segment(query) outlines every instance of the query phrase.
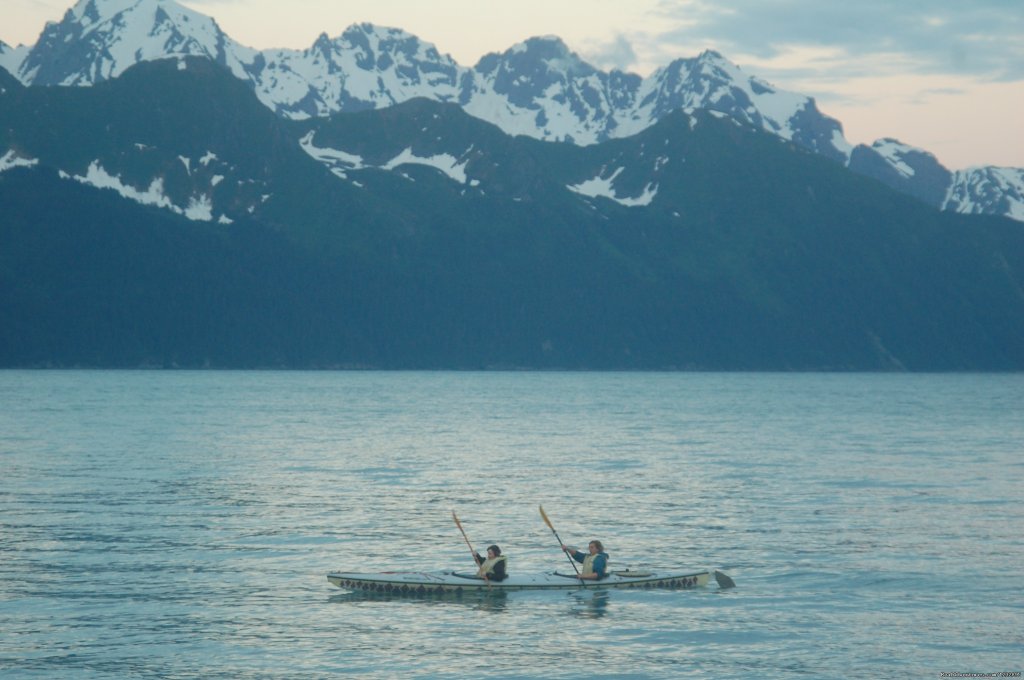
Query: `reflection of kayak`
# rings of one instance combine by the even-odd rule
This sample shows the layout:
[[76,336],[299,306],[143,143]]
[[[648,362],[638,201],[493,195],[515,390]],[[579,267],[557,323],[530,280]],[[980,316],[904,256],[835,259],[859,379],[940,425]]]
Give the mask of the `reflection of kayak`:
[[731,578],[719,571],[707,570],[698,572],[621,570],[615,571],[598,582],[581,580],[574,574],[565,574],[557,572],[533,574],[513,574],[501,582],[485,581],[474,574],[450,571],[430,572],[392,572],[366,573],[344,572],[330,573],[326,576],[331,583],[343,589],[396,594],[433,594],[490,591],[553,590],[577,590],[581,588],[690,589],[707,585],[712,575],[721,589],[734,586]]

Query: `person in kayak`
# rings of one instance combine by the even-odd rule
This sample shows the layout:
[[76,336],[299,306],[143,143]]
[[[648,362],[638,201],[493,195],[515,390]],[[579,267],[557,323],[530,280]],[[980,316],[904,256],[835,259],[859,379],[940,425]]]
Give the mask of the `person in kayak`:
[[487,559],[483,558],[479,553],[474,553],[474,557],[479,567],[478,576],[487,580],[500,582],[507,578],[507,557],[502,555],[500,546],[493,544],[487,548]]
[[604,551],[603,544],[598,540],[592,540],[588,546],[589,554],[585,555],[575,548],[562,544],[561,548],[583,566],[580,578],[590,580],[599,580],[607,576],[608,555]]

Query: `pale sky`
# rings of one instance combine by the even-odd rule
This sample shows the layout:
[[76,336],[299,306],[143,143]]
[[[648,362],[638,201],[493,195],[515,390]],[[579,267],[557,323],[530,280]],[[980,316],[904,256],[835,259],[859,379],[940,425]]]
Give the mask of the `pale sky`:
[[[751,75],[759,76],[782,89],[814,97],[822,111],[842,122],[846,138],[855,145],[890,136],[933,153],[951,170],[980,165],[1024,167],[1024,0],[520,0],[496,3],[486,0],[181,0],[181,4],[214,18],[229,36],[246,46],[261,49],[276,47],[307,49],[321,32],[336,38],[351,24],[365,22],[404,29],[469,67],[487,52],[500,52],[532,36],[556,35],[583,58],[601,69],[618,68],[645,76],[679,57],[694,57],[705,49],[716,49]],[[35,43],[46,21],[59,21],[73,0],[0,0],[0,39],[12,46]]]

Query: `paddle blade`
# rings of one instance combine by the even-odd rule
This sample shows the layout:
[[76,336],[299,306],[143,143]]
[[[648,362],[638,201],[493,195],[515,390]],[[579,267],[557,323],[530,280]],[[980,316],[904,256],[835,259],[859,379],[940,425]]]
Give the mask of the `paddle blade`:
[[539,506],[539,510],[542,517],[544,521],[551,530],[554,531],[554,527],[546,514],[542,506]]
[[720,589],[726,589],[735,587],[735,582],[726,574],[715,569],[714,575]]

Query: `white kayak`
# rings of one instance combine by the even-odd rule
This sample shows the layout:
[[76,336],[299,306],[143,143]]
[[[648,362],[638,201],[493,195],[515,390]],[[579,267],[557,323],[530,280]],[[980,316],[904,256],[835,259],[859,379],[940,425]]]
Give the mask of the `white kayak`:
[[575,575],[557,572],[530,574],[512,574],[502,581],[485,581],[473,573],[452,571],[422,572],[403,571],[371,573],[343,572],[328,573],[327,577],[330,583],[343,589],[401,595],[419,595],[476,592],[501,592],[531,590],[577,590],[583,588],[689,589],[706,586],[713,575],[720,588],[728,588],[735,585],[730,577],[720,571],[708,570],[695,572],[640,570],[616,570],[600,581],[582,580]]

